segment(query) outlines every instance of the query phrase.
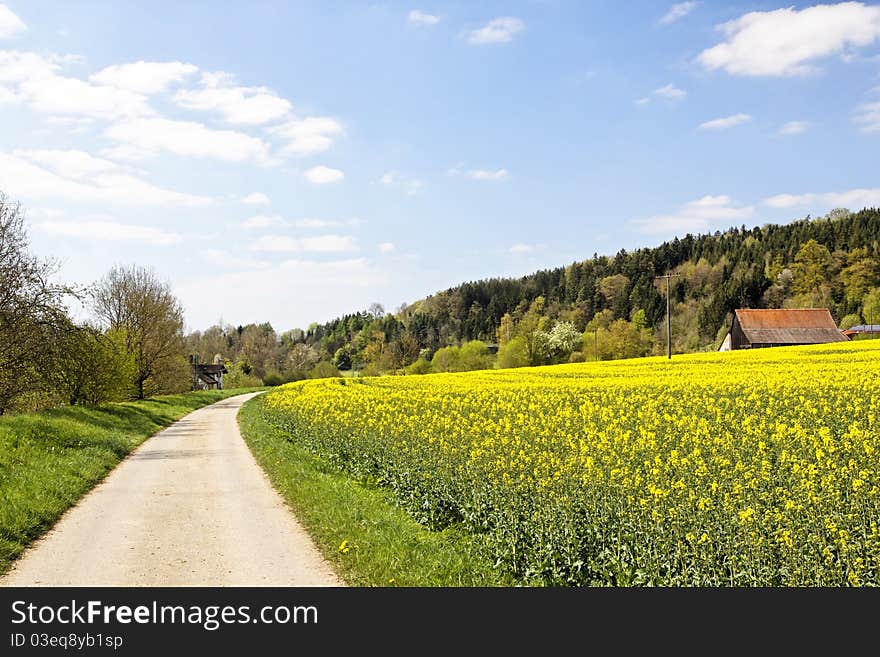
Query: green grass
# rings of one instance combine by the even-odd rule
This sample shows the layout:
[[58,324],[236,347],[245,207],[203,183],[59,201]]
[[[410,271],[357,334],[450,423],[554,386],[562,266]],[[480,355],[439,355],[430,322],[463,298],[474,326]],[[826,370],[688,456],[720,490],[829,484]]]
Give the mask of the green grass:
[[196,409],[228,397],[255,389],[234,390],[204,391],[158,397],[142,401],[109,404],[97,407],[64,407],[38,413],[0,417],[0,573],[4,572],[27,545],[51,528],[61,515],[107,475],[127,454],[155,433]]
[[324,555],[334,566],[336,572],[351,586],[495,586],[511,584],[488,561],[479,538],[453,528],[438,532],[429,530],[416,522],[392,501],[385,491],[335,470],[264,420],[262,396],[245,403],[239,413],[239,425],[246,442],[275,487],[293,509]]

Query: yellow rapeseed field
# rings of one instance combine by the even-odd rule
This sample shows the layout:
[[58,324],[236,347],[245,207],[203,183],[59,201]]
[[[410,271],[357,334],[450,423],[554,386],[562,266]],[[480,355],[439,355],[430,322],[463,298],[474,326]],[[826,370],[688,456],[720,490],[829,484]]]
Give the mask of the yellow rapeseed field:
[[498,564],[528,582],[556,585],[880,585],[880,340],[850,343],[661,358],[422,376],[319,380],[289,384],[267,394],[268,420],[329,462],[361,478],[389,487],[398,503],[420,521],[437,529],[453,524],[482,535]]

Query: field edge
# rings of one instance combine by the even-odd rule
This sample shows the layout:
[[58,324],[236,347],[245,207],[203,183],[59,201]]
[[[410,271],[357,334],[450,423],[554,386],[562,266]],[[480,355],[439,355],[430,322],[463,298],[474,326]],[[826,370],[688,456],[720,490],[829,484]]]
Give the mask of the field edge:
[[392,501],[386,492],[329,467],[311,452],[298,445],[265,419],[263,395],[247,401],[239,411],[238,420],[243,439],[275,489],[283,498],[312,537],[319,550],[349,586],[469,587],[507,586],[514,583],[493,568],[482,549],[479,538],[458,530],[430,531],[418,523]]

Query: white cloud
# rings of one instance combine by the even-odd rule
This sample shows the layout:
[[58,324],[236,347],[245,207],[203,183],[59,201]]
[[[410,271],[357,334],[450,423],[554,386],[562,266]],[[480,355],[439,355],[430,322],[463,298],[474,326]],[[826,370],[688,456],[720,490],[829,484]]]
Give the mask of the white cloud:
[[721,130],[730,128],[750,121],[752,117],[750,115],[742,113],[737,114],[708,121],[706,121],[698,126],[698,130]]
[[390,242],[384,242],[379,244],[378,243],[378,248],[381,253],[385,254],[393,252],[395,249],[395,245]]
[[497,170],[477,169],[466,172],[464,175],[472,180],[485,181],[501,181],[509,178],[509,173],[507,169],[502,168]]
[[379,180],[380,184],[388,186],[393,185],[395,181],[394,175],[390,172],[383,174]]
[[120,147],[107,151],[108,155],[126,159],[138,159],[159,154],[164,151],[182,156],[210,158],[228,162],[252,161],[261,164],[269,163],[269,149],[267,143],[238,131],[211,129],[200,123],[188,121],[178,121],[161,118],[144,118],[120,122],[105,129],[105,136],[119,143]]
[[861,126],[862,131],[866,133],[880,133],[880,102],[875,102],[861,105],[857,107],[854,121]]
[[440,20],[439,16],[426,13],[419,10],[413,10],[408,13],[407,19],[410,24],[429,26],[436,25]]
[[335,138],[344,134],[344,129],[341,123],[329,117],[307,117],[301,120],[294,119],[280,125],[270,128],[269,132],[287,141],[287,144],[282,148],[283,152],[301,155],[323,152],[330,148]]
[[749,218],[754,214],[754,206],[735,206],[729,196],[723,195],[714,196],[708,195],[696,200],[686,203],[674,214],[652,216],[646,219],[640,219],[633,222],[642,232],[653,234],[696,232],[707,231],[722,224],[726,227],[735,222]]
[[89,77],[90,81],[97,84],[110,86],[144,94],[154,94],[164,91],[172,84],[181,82],[199,69],[195,65],[179,62],[151,62],[139,61],[130,64],[112,65]]
[[534,252],[535,247],[527,244],[522,243],[518,243],[513,245],[508,249],[509,253],[519,255],[526,254]]
[[287,225],[286,223],[279,215],[255,215],[245,220],[241,225],[247,229],[260,229],[270,227]]
[[179,233],[172,232],[149,226],[124,224],[109,218],[98,217],[90,219],[66,221],[48,221],[36,223],[39,228],[52,236],[71,237],[93,241],[99,241],[120,242],[124,241],[157,246],[167,246],[179,243],[183,240]]
[[207,249],[204,253],[205,260],[209,263],[225,269],[234,270],[242,270],[246,271],[264,269],[271,267],[271,263],[267,261],[240,255],[231,254],[223,250],[213,249]]
[[224,71],[214,73],[203,73],[201,79],[201,88],[196,90],[181,90],[172,97],[178,105],[192,110],[218,112],[228,123],[253,125],[264,124],[285,117],[292,108],[291,103],[266,87],[250,87],[236,86],[234,77]]
[[839,192],[792,194],[781,194],[767,198],[763,201],[768,206],[776,208],[789,208],[803,206],[811,206],[824,208],[847,207],[854,209],[860,209],[864,207],[880,207],[880,188],[862,188]]
[[110,87],[93,85],[76,78],[56,76],[27,80],[19,85],[19,91],[24,97],[31,108],[39,112],[59,114],[79,114],[104,119],[111,119],[152,114],[144,96],[126,90]]
[[483,45],[507,43],[513,40],[514,36],[525,28],[525,23],[521,19],[514,17],[500,17],[490,21],[484,26],[469,33],[467,37],[467,42],[472,45]]
[[637,105],[643,105],[648,104],[651,100],[652,96],[664,98],[665,100],[676,101],[684,99],[687,95],[687,92],[677,87],[670,83],[663,87],[654,90],[651,96],[647,96],[639,99],[636,102]]
[[259,238],[250,245],[250,250],[254,251],[283,253],[284,252],[338,252],[357,251],[358,247],[353,237],[336,235],[332,235],[298,238],[280,235],[266,235]]
[[16,102],[22,102],[37,112],[65,115],[80,115],[105,119],[153,114],[145,96],[127,90],[106,86],[94,85],[77,78],[65,77],[58,74],[62,66],[78,59],[72,56],[42,55],[30,52],[12,51],[0,51],[0,82],[7,84],[6,91]]
[[663,87],[654,90],[653,94],[667,99],[674,100],[682,99],[687,96],[687,92],[674,86],[674,85],[670,83]]
[[117,172],[121,170],[119,165],[106,159],[98,158],[84,151],[72,150],[14,150],[13,155],[17,157],[22,157],[47,168],[65,178],[80,179],[98,174],[110,172]]
[[263,193],[257,192],[253,192],[242,198],[241,201],[242,203],[250,205],[270,205],[271,201],[269,197]]
[[323,184],[334,183],[342,181],[345,176],[343,171],[322,165],[318,165],[305,171],[304,176],[308,181],[314,184]]
[[779,135],[795,135],[804,133],[811,125],[811,123],[807,121],[791,121],[784,124],[779,130]]
[[672,5],[672,6],[664,16],[659,21],[660,24],[670,24],[684,17],[693,11],[699,3],[694,1],[687,1]]
[[4,191],[12,195],[36,199],[54,198],[75,201],[89,201],[141,205],[171,205],[194,206],[207,205],[213,202],[211,198],[172,191],[159,187],[126,173],[110,171],[99,173],[87,180],[71,180],[16,155],[0,152],[0,178]]
[[10,38],[27,29],[27,27],[21,19],[5,5],[0,4],[0,39]]
[[845,2],[832,5],[818,5],[799,10],[792,7],[763,12],[751,12],[719,26],[726,40],[704,51],[698,57],[698,61],[709,70],[722,69],[733,75],[760,76],[789,76],[810,74],[816,71],[815,61],[834,54],[847,54],[845,49],[869,46],[880,36],[880,6],[868,6],[859,2]]
[[53,55],[45,56],[30,52],[18,51],[0,51],[0,82],[20,83],[29,79],[53,76],[64,62],[64,58]]

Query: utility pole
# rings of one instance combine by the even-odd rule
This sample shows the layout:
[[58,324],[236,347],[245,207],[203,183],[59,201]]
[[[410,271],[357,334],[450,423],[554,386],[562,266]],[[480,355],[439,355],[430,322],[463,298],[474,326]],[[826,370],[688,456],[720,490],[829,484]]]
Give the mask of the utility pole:
[[670,306],[670,278],[679,277],[681,274],[666,274],[661,276],[656,276],[654,280],[665,279],[666,287],[666,322],[667,344],[667,355],[668,359],[671,359],[671,329]]

